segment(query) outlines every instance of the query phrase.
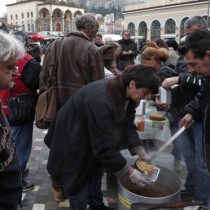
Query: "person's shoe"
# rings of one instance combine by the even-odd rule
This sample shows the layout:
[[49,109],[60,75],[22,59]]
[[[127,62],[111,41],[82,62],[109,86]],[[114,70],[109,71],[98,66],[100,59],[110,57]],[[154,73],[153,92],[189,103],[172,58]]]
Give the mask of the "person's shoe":
[[34,184],[30,182],[23,180],[22,179],[23,190],[21,191],[25,192],[29,191],[33,189],[34,189]]
[[25,170],[23,174],[23,177],[27,177],[25,176],[29,175],[29,168],[25,168]]
[[92,210],[115,210],[113,208],[106,206],[103,204],[104,205],[94,206],[89,206],[89,208],[87,209]]
[[175,160],[174,167],[175,172],[179,173],[179,171],[180,173],[182,169],[181,160]]
[[184,189],[182,190],[181,191],[181,195],[185,195],[186,194],[194,196],[193,192],[189,191],[185,189]]
[[190,201],[195,200],[194,194],[193,193],[188,191],[185,189],[183,190],[181,190],[181,201],[186,202],[192,202]]
[[62,188],[58,189],[55,189],[52,185],[51,191],[54,197],[55,201],[60,202],[64,201],[65,200],[65,196],[64,191]]

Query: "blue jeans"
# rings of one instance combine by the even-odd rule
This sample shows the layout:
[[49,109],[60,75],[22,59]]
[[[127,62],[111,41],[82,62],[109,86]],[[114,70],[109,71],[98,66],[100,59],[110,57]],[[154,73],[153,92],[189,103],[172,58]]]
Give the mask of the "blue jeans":
[[32,147],[32,140],[33,126],[33,122],[18,126],[11,126],[11,130],[16,146],[16,151],[17,155],[20,165],[22,173],[23,174],[25,170],[26,166],[30,156]]
[[[171,132],[172,135],[176,133],[179,129],[179,118],[174,113],[168,112],[167,116],[169,120],[170,124],[170,128]],[[181,152],[181,145],[182,147],[181,139],[178,139],[178,138],[173,141],[173,147],[172,154],[174,157],[175,161],[180,160],[181,160],[182,155]]]
[[88,181],[88,182],[80,192],[73,196],[68,196],[70,205],[71,209],[72,210],[87,210],[87,205],[92,206],[99,206],[104,204],[103,201],[103,195],[101,189],[101,182],[103,174],[103,172],[102,170],[98,170],[95,175],[90,177],[90,178]]
[[180,139],[181,137],[182,145],[182,153],[185,159],[186,164],[188,173],[186,179],[185,186],[186,190],[194,194],[197,201],[198,200],[202,200],[206,203],[204,204],[206,205],[210,203],[210,175],[204,162],[203,144],[202,139],[202,123],[198,122],[195,122],[191,127],[183,132],[179,137]]

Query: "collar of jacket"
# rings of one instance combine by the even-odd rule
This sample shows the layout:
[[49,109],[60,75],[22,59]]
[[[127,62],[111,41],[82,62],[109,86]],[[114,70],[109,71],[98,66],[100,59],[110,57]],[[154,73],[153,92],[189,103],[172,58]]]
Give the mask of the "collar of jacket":
[[72,36],[76,36],[87,39],[88,40],[91,42],[92,42],[89,38],[86,33],[81,31],[76,31],[78,32],[74,32],[68,33],[66,37]]
[[110,79],[109,78],[108,87],[108,94],[111,102],[113,106],[114,112],[114,123],[120,123],[126,120],[127,119],[134,120],[135,113],[135,109],[137,105],[137,103],[131,100],[130,99],[127,108],[126,110],[125,108],[125,101],[129,99],[126,98],[126,87],[124,87],[121,76],[119,75],[115,77]]
[[126,40],[124,38],[118,41],[121,43],[132,43],[134,42],[130,39]]

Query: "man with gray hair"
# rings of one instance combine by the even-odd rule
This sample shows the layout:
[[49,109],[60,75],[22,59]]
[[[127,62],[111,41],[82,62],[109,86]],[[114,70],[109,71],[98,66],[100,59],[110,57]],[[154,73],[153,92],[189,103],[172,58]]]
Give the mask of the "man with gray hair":
[[[2,103],[0,103],[0,209],[17,210],[17,205],[21,200],[22,190],[21,173],[17,158],[15,151],[15,145],[14,140],[11,134],[11,130],[4,114],[2,110]],[[8,89],[12,88],[14,84],[14,80],[18,73],[16,64],[19,57],[24,54],[24,46],[20,42],[10,35],[4,33],[0,31],[0,90],[4,89]]]
[[102,79],[104,77],[103,54],[99,48],[93,44],[93,39],[94,39],[99,28],[99,24],[95,17],[91,14],[86,13],[86,14],[77,17],[75,24],[78,31],[69,33],[64,39],[61,44],[59,58],[58,58],[57,81],[58,85],[63,86],[60,88],[58,88],[58,102],[60,108],[74,92],[81,87],[87,84],[96,80]]
[[194,31],[198,29],[207,29],[207,22],[200,16],[192,16],[194,17],[190,17],[185,23],[184,26],[186,34],[186,35],[193,32]]
[[[91,14],[87,13],[81,16],[77,16],[75,24],[78,31],[69,33],[61,42],[60,50],[58,59],[57,76],[56,74],[57,82],[57,93],[58,105],[60,109],[68,99],[70,97],[80,88],[85,85],[96,80],[104,78],[104,70],[103,55],[103,51],[94,44],[93,45],[93,41],[99,28],[99,24],[95,17]],[[100,209],[105,208],[110,209],[104,205],[103,200],[103,196],[101,190],[101,183],[102,173],[97,175],[91,187],[95,189],[90,189],[91,195],[89,196],[88,203],[91,209],[95,206],[100,206]],[[52,178],[53,182],[52,187],[52,192],[54,196],[56,201],[63,201],[65,198],[62,185],[62,180],[56,180],[53,176]],[[43,78],[40,78],[41,90],[44,85],[47,85],[43,82]]]

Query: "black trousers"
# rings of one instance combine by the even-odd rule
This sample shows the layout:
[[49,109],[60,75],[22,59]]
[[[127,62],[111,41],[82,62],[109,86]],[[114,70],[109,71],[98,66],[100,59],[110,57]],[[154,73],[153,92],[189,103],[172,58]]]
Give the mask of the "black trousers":
[[17,159],[16,154],[15,154],[12,161],[9,166],[8,166],[4,169],[6,170],[0,171],[0,210],[17,210],[17,205],[20,203],[22,194],[22,187],[21,174],[19,164]]

